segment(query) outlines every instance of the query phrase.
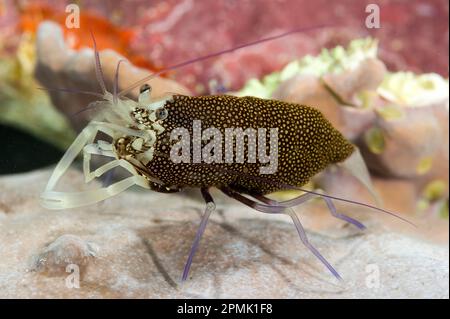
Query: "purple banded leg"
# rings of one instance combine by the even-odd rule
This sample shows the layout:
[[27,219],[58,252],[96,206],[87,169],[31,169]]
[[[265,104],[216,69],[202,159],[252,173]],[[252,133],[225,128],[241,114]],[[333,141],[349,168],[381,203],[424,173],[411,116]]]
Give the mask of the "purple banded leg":
[[206,204],[205,211],[202,217],[200,225],[198,229],[191,249],[186,263],[184,269],[182,277],[182,281],[185,281],[187,279],[192,262],[196,251],[199,245],[200,240],[206,228],[207,223],[210,215],[215,209],[215,204],[213,199],[209,192],[207,188],[201,188],[201,192]]
[[283,201],[281,202],[274,200],[268,198],[262,195],[251,195],[251,196],[260,201],[267,204],[274,206],[279,206],[283,207],[288,208],[302,204],[307,201],[313,198],[316,195],[307,193],[308,194],[303,194],[290,200]]
[[333,216],[337,218],[345,221],[352,224],[361,230],[363,230],[367,228],[360,222],[348,216],[337,212],[337,211],[331,199],[330,198],[322,197],[326,203],[328,207],[330,212]]
[[231,189],[226,187],[219,188],[223,193],[247,206],[264,213],[277,214],[282,213],[285,211],[285,207],[272,205],[269,202],[269,205],[261,204],[252,200]]
[[309,241],[305,231],[300,221],[295,213],[289,206],[284,206],[281,204],[296,206],[310,199],[315,195],[311,194],[305,194],[291,200],[283,202],[278,202],[261,195],[252,195],[253,197],[268,205],[264,205],[256,202],[248,198],[229,188],[220,188],[224,193],[246,205],[264,213],[287,213],[292,219],[301,240],[304,245],[322,262],[337,279],[341,279],[340,275],[331,265]]
[[338,272],[333,267],[308,240],[306,233],[298,217],[295,213],[291,208],[288,208],[288,212],[287,213],[292,219],[302,242],[318,259],[322,262],[335,277],[340,280],[342,279]]
[[275,206],[281,206],[287,208],[300,205],[309,200],[317,196],[321,197],[326,203],[330,212],[333,216],[337,218],[345,221],[352,224],[358,228],[362,230],[367,228],[363,224],[356,220],[344,214],[338,213],[331,199],[329,198],[314,194],[308,193],[306,194],[302,194],[297,197],[290,200],[280,202],[273,200],[261,195],[252,195],[254,198],[262,202]]

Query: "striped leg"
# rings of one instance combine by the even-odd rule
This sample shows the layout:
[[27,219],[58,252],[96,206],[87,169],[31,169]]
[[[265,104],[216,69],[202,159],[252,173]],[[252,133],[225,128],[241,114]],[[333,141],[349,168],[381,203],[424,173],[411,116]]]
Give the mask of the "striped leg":
[[215,210],[216,207],[214,201],[207,188],[201,188],[201,192],[206,204],[205,210],[201,220],[201,222],[196,234],[193,244],[186,263],[184,269],[182,277],[182,281],[185,281],[187,279],[192,262],[196,251],[199,245],[200,240],[206,228],[207,222],[211,213]]
[[[320,260],[337,279],[341,279],[340,275],[333,267],[308,240],[306,233],[298,217],[289,205],[298,205],[312,198],[313,197],[306,193],[304,197],[298,197],[294,200],[282,202],[273,201],[266,197],[258,195],[252,196],[266,204],[262,204],[248,198],[229,188],[224,188],[220,189],[227,195],[235,199],[248,206],[264,213],[285,213],[289,215],[293,221],[300,238],[303,244]],[[281,205],[283,202],[286,206]]]

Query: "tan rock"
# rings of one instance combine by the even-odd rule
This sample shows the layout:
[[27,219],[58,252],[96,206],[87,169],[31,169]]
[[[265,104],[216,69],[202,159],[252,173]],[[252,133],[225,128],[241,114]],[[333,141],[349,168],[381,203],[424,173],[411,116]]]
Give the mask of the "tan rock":
[[[315,201],[296,209],[308,232],[310,240],[339,271],[345,280],[338,282],[325,268],[300,242],[294,227],[287,216],[271,216],[256,212],[230,199],[213,192],[219,210],[213,214],[194,261],[189,280],[182,285],[180,281],[181,273],[197,227],[203,206],[197,191],[178,194],[162,194],[139,190],[130,191],[97,205],[63,211],[49,211],[39,206],[38,195],[44,188],[51,170],[42,170],[25,174],[0,177],[0,297],[45,298],[215,298],[445,298],[449,297],[448,272],[449,268],[448,239],[444,244],[429,241],[410,234],[421,231],[413,229],[408,236],[394,228],[386,231],[381,215],[369,213],[365,210],[352,208],[352,215],[364,220],[369,229],[364,232],[347,232],[350,226],[330,218],[325,228],[320,219],[325,214],[323,202]],[[85,189],[81,172],[69,170],[70,190]],[[42,269],[58,271],[36,271],[36,256],[47,257]],[[72,263],[80,264],[78,278],[74,268],[63,269]],[[348,205],[340,206],[340,211],[348,212]],[[79,278],[79,288],[72,284]]]
[[77,236],[65,234],[60,237],[43,249],[44,250],[33,259],[34,267],[32,270],[50,273],[51,274],[59,274],[64,273],[68,266],[75,263],[79,267],[86,266],[91,258],[95,257],[96,253],[96,247],[92,243],[86,242]]

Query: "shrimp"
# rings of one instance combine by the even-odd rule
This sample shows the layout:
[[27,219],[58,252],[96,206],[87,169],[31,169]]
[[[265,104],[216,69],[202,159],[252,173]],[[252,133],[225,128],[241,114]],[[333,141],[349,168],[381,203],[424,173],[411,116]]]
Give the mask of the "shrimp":
[[[291,208],[316,197],[322,198],[333,216],[349,223],[362,230],[366,227],[355,219],[337,212],[333,201],[338,200],[366,207],[395,216],[409,223],[401,217],[378,207],[301,188],[316,174],[332,164],[347,166],[370,189],[370,178],[357,148],[351,143],[314,107],[280,101],[250,97],[236,97],[227,95],[193,96],[170,94],[158,99],[152,98],[151,88],[146,82],[156,75],[247,46],[282,37],[300,31],[294,30],[282,34],[178,64],[143,79],[120,92],[118,81],[121,61],[117,64],[112,94],[106,88],[99,55],[94,38],[96,74],[101,90],[101,100],[91,103],[87,108],[94,108],[99,110],[92,121],[83,129],[56,166],[41,197],[42,205],[50,209],[64,209],[94,204],[116,195],[135,185],[158,192],[169,193],[178,192],[187,187],[199,188],[206,206],[182,275],[182,281],[187,279],[194,256],[211,214],[215,209],[215,204],[209,190],[214,187],[230,197],[260,212],[272,214],[286,214],[290,216],[303,243],[325,266],[338,280],[341,276],[309,241],[298,217]],[[69,193],[55,191],[57,183],[81,152],[83,157],[83,171],[86,184],[120,166],[131,175],[110,185],[89,191]],[[302,190],[303,194],[293,199],[281,202],[269,199],[266,195],[276,191],[287,189]],[[111,160],[93,171],[90,166],[92,155],[100,155]],[[208,137],[195,136],[199,122],[210,129]],[[137,101],[124,96],[139,85],[140,92]],[[275,168],[268,172],[261,169],[268,159],[276,161]],[[111,142],[95,139],[99,131],[109,136]],[[183,134],[193,137],[194,150],[190,148],[191,142],[183,139]],[[238,137],[248,142],[247,148],[240,148]],[[265,131],[261,135],[254,132],[255,127]],[[225,135],[225,144],[215,139]],[[231,141],[226,138],[230,129],[234,130],[229,137]],[[247,161],[232,161],[238,157]],[[264,133],[271,131],[270,138]]]

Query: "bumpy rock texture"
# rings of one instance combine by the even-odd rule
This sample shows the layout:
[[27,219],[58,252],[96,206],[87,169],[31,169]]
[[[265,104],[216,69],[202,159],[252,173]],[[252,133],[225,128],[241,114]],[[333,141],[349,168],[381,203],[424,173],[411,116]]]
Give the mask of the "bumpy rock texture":
[[[390,298],[449,298],[449,278],[448,223],[442,220],[435,221],[429,216],[423,219],[414,218],[419,227],[414,229],[388,217],[351,206],[339,206],[340,210],[360,219],[369,227],[362,233],[328,216],[321,201],[314,201],[297,209],[309,235],[310,240],[340,272],[344,280],[340,282],[333,277],[300,242],[288,216],[267,216],[214,193],[218,209],[213,215],[194,261],[189,280],[183,284],[179,280],[198,224],[203,205],[197,192],[187,191],[180,194],[160,194],[139,190],[127,192],[100,204],[88,207],[63,211],[48,211],[39,205],[38,197],[52,171],[43,170],[21,175],[0,177],[0,298],[20,297],[105,298],[111,297],[174,298],[227,297],[246,298],[369,298],[373,297]],[[81,190],[84,186],[82,175],[78,170],[69,170],[68,176],[70,191]],[[383,184],[382,188],[389,192],[395,189],[400,203],[409,192],[400,185]],[[395,207],[395,203],[387,203],[388,208]]]

